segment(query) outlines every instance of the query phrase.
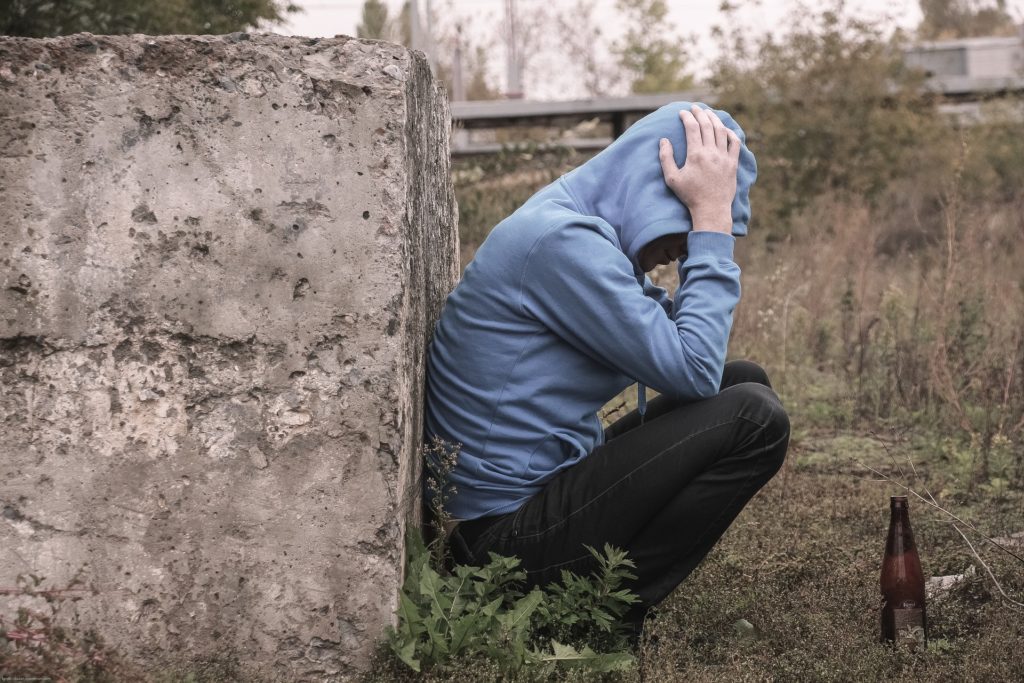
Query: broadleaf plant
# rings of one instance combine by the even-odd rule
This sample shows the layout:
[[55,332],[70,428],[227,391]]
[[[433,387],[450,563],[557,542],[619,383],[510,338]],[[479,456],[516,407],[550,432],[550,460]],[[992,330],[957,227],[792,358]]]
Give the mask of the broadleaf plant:
[[563,570],[560,581],[525,592],[526,572],[522,570],[518,558],[489,553],[489,561],[482,566],[455,565],[445,541],[444,526],[450,518],[444,507],[455,491],[449,476],[457,461],[459,446],[436,439],[424,448],[427,502],[431,510],[433,539],[428,545],[418,529],[410,528],[407,540],[408,555],[406,576],[399,599],[397,628],[388,629],[388,643],[393,654],[414,672],[445,668],[460,660],[486,658],[508,673],[532,665],[583,667],[598,673],[629,668],[633,662],[622,617],[639,598],[621,584],[636,577],[629,570],[636,567],[623,551],[606,544],[603,554],[588,546],[597,570],[587,577]]
[[490,554],[488,563],[482,566],[457,565],[450,573],[443,574],[429,562],[432,555],[417,530],[411,530],[408,545],[410,551],[407,574],[399,599],[398,627],[389,630],[389,647],[396,657],[417,673],[478,657],[489,659],[507,672],[547,663],[569,667],[581,667],[597,672],[627,669],[634,663],[620,618],[638,598],[634,593],[620,587],[623,580],[634,577],[629,571],[633,564],[622,551],[606,546],[603,554],[589,547],[598,564],[598,571],[588,578],[564,571],[561,582],[524,592],[521,588],[526,577],[518,558]]

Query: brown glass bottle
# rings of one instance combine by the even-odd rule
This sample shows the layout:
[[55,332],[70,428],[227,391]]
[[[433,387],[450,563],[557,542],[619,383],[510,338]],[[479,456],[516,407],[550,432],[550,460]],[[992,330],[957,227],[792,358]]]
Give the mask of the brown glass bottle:
[[891,501],[891,517],[880,580],[882,597],[881,618],[881,640],[899,645],[906,645],[912,650],[923,649],[927,642],[927,621],[925,599],[925,584],[918,553],[909,521],[908,498],[904,496],[892,496]]

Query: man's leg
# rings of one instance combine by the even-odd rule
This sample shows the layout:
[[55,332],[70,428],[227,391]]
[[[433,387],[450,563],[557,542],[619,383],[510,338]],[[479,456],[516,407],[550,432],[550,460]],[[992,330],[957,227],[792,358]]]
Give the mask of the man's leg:
[[[662,400],[657,416],[611,439],[574,467],[562,473],[514,513],[499,518],[467,539],[471,561],[485,562],[487,551],[519,556],[532,584],[545,584],[559,578],[562,568],[584,573],[595,566],[584,545],[601,548],[605,542],[626,549],[637,564],[638,579],[634,587],[647,608],[664,598],[700,561],[755,492],[780,468],[788,441],[788,418],[774,393],[763,382],[733,383],[712,399],[669,406]],[[746,378],[749,373],[731,372],[729,379]]]

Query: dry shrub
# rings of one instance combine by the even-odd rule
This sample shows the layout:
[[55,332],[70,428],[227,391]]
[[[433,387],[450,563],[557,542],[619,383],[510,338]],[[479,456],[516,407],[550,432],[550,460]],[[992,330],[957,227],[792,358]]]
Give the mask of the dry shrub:
[[[995,192],[966,193],[964,187],[977,183],[977,175],[992,169],[986,128],[967,131],[959,158],[934,185],[916,177],[892,185],[892,204],[903,208],[892,213],[855,200],[819,197],[793,219],[786,239],[772,242],[754,237],[742,245],[738,258],[744,269],[744,296],[737,313],[731,348],[732,355],[756,358],[772,369],[780,394],[797,407],[822,397],[833,403],[844,425],[897,419],[938,428],[941,433],[966,435],[983,454],[974,476],[986,481],[991,475],[988,458],[994,445],[1009,442],[1018,449],[1013,476],[1020,483],[1024,461],[1018,451],[1024,435],[1024,253],[1021,243],[1020,197]],[[824,398],[817,385],[838,378],[839,384]],[[956,144],[962,133],[950,127],[949,144]],[[924,211],[934,203],[938,211]]]

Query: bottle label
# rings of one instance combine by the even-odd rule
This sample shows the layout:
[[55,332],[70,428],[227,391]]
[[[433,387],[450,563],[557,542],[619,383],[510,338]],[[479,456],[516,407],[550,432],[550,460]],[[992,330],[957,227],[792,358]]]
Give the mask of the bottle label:
[[924,614],[921,608],[897,609],[893,610],[895,641],[897,645],[906,645],[913,649],[917,647],[925,648]]

